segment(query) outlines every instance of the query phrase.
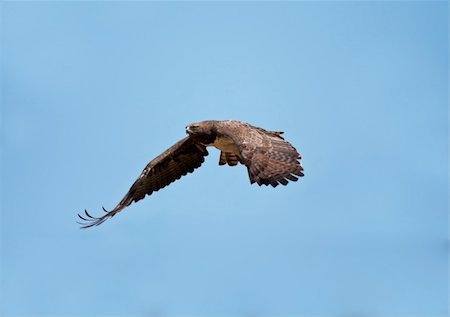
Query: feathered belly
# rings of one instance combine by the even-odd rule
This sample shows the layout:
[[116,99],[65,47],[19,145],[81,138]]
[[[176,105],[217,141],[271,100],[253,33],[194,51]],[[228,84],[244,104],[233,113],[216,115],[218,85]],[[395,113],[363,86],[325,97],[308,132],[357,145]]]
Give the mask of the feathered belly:
[[224,137],[217,137],[213,144],[211,144],[211,145],[224,152],[232,153],[238,155],[240,155],[239,149],[233,141],[232,139]]

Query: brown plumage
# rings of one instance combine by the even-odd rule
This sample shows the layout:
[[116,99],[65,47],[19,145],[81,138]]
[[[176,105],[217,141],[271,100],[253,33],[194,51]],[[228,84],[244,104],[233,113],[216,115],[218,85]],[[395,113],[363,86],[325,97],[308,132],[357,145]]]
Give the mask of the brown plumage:
[[219,121],[211,120],[188,125],[185,130],[189,135],[175,144],[150,162],[145,168],[124,197],[112,211],[103,210],[107,213],[100,217],[93,217],[85,210],[84,215],[77,215],[83,220],[82,229],[98,225],[115,215],[133,202],[136,202],[166,186],[185,175],[192,172],[204,162],[204,157],[208,155],[207,146],[213,146],[221,150],[219,165],[236,166],[239,162],[247,167],[250,182],[260,185],[270,185],[275,187],[279,184],[287,185],[289,180],[296,181],[303,176],[303,168],[300,163],[301,154],[280,135],[284,132],[268,131],[243,122],[232,120]]

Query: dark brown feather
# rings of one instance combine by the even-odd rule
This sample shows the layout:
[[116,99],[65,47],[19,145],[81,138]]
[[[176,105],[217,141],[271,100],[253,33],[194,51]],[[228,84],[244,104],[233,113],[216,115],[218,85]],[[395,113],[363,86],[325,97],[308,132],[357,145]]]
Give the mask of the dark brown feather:
[[145,168],[124,197],[113,210],[107,211],[103,208],[107,214],[100,217],[93,217],[85,210],[84,215],[78,215],[83,222],[81,224],[83,229],[98,225],[115,215],[133,202],[136,202],[142,199],[147,195],[151,195],[153,192],[165,187],[171,183],[197,168],[204,162],[204,158],[208,153],[205,146],[188,136],[178,142],[163,153],[151,161]]

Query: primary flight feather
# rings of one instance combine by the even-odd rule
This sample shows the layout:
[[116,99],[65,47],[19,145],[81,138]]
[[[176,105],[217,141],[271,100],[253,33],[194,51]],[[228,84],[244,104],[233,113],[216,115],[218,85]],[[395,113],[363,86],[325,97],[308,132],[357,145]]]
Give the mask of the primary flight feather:
[[112,211],[103,210],[107,213],[100,217],[93,217],[85,210],[83,215],[77,215],[83,220],[81,228],[87,228],[98,225],[115,215],[133,202],[136,202],[166,186],[185,175],[192,172],[204,162],[204,157],[208,155],[207,146],[213,146],[221,151],[218,165],[236,166],[239,162],[247,167],[249,177],[252,184],[277,186],[278,184],[287,185],[289,181],[297,181],[299,177],[305,176],[300,162],[301,154],[288,142],[280,135],[284,132],[270,131],[250,125],[250,124],[234,120],[219,121],[215,120],[210,120],[188,125],[185,130],[188,136],[179,141],[156,158],[150,161],[124,197]]

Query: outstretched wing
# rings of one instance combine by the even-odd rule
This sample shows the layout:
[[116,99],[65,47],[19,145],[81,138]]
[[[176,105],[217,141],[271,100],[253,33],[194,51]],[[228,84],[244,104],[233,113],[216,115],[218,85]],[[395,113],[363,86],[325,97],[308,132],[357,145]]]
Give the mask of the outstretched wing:
[[300,162],[301,158],[301,154],[288,142],[281,136],[282,132],[269,131],[240,122],[240,126],[231,127],[229,136],[233,139],[239,150],[244,164],[246,165],[251,183],[256,183],[259,185],[270,185],[274,187],[278,186],[278,184],[287,185],[289,181],[297,181],[299,177],[304,176],[303,169]]
[[188,136],[181,140],[154,159],[147,165],[124,197],[113,210],[109,211],[102,209],[107,213],[100,217],[93,217],[85,210],[84,215],[77,214],[84,221],[81,222],[82,228],[87,228],[98,225],[115,215],[133,202],[136,202],[166,186],[185,175],[192,172],[204,162],[204,157],[208,155],[206,147]]

